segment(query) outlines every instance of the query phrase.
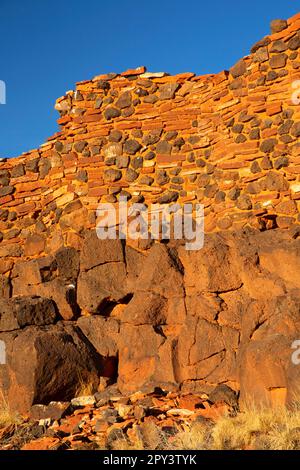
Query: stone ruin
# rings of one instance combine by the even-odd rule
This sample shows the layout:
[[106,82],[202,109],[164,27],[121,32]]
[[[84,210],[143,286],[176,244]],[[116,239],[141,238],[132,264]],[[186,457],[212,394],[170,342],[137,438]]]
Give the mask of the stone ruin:
[[[143,67],[116,74],[101,75],[77,84],[75,89],[57,100],[60,130],[37,149],[0,162],[0,341],[5,343],[6,362],[0,365],[1,390],[11,407],[26,412],[33,404],[73,398],[80,381],[91,383],[96,391],[100,382],[116,383],[122,393],[156,388],[209,393],[219,384],[226,384],[239,394],[241,404],[249,400],[273,404],[293,402],[297,398],[300,369],[291,359],[293,341],[300,339],[300,210],[300,85],[300,18],[299,14],[287,21],[273,21],[271,33],[253,46],[250,53],[227,71],[209,75],[150,73]],[[100,241],[96,235],[96,210],[100,202],[116,203],[124,196],[130,204],[135,202],[167,204],[203,203],[205,219],[205,242],[203,250],[188,252],[178,240],[167,243],[132,243],[119,240]]]

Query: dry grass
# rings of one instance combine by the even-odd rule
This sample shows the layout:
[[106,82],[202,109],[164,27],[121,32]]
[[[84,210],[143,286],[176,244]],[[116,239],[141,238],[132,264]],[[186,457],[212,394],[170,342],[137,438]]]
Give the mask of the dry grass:
[[[103,447],[115,450],[237,450],[245,449],[255,450],[300,450],[300,406],[294,406],[292,410],[281,406],[274,409],[250,406],[245,410],[233,416],[224,416],[218,419],[216,423],[203,418],[191,423],[185,422],[185,431],[178,432],[174,429],[163,430],[152,422],[146,421],[145,423],[135,424],[125,432],[120,429],[113,429],[103,442]],[[17,425],[22,421],[16,413],[12,413],[0,391],[0,430],[11,425]],[[80,396],[91,394],[94,384],[81,382],[79,392]]]
[[78,374],[78,385],[76,389],[75,397],[86,396],[90,396],[94,394],[97,390],[97,387],[94,379],[86,380],[83,378],[81,374]]
[[259,409],[251,408],[238,414],[234,417],[224,416],[214,423],[205,420],[191,424],[189,430],[180,432],[172,436],[168,435],[152,423],[136,426],[135,432],[130,435],[121,434],[115,438],[111,444],[110,448],[117,450],[153,450],[157,449],[174,450],[240,450],[244,449],[255,450],[295,450],[300,449],[300,409],[288,410],[282,406],[275,409]]
[[21,423],[22,421],[21,417],[17,413],[12,411],[9,406],[2,392],[0,390],[0,429],[4,428],[10,425],[16,425]]
[[238,450],[242,449],[273,450],[291,450],[300,449],[300,409],[288,410],[282,406],[275,409],[258,409],[252,408],[238,414],[234,417],[225,416],[221,418],[210,428],[200,423],[195,423],[191,428],[189,432],[177,434],[176,445],[183,444],[179,447],[187,450],[191,449]]

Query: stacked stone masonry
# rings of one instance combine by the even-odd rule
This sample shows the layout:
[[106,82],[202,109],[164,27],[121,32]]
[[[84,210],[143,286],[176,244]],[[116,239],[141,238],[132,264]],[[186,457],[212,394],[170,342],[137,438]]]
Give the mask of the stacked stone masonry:
[[[299,235],[300,209],[300,108],[297,98],[297,82],[300,78],[300,18],[300,13],[287,21],[272,22],[272,33],[253,46],[250,53],[228,71],[203,76],[187,73],[171,76],[164,73],[147,73],[144,66],[118,74],[101,75],[77,84],[77,88],[56,101],[61,129],[38,149],[0,163],[0,332],[7,340],[10,365],[1,375],[2,386],[18,408],[23,409],[40,400],[63,399],[66,392],[66,373],[63,368],[54,388],[42,377],[35,383],[30,379],[23,381],[22,371],[27,367],[23,360],[26,347],[34,371],[47,370],[47,353],[54,355],[53,364],[68,350],[70,354],[65,365],[69,379],[67,395],[74,393],[75,363],[83,374],[95,377],[100,375],[118,380],[120,389],[137,388],[148,383],[170,383],[176,386],[209,391],[219,383],[226,383],[244,396],[251,385],[244,371],[254,370],[259,376],[253,395],[282,393],[285,399],[294,380],[288,354],[294,331],[300,331],[299,321],[293,317],[298,308],[300,283],[289,267],[299,265],[298,240],[288,240],[280,233],[268,239],[266,230],[293,228],[294,238]],[[151,246],[150,254],[113,240],[109,246],[95,238],[96,210],[100,202],[117,203],[121,195],[130,202],[161,203],[203,203],[206,232],[223,232],[209,235],[205,250],[194,257],[177,247]],[[288,315],[280,349],[286,358],[278,369],[273,364],[282,312]],[[283,272],[267,258],[269,252],[287,263]],[[242,233],[249,226],[251,234],[236,240],[234,234]],[[262,366],[257,366],[267,346],[269,354]],[[262,324],[269,335],[264,343],[263,332],[255,332]],[[270,292],[278,301],[273,308],[268,299]],[[254,337],[262,349],[252,350]],[[58,356],[46,347],[55,344]],[[277,311],[275,327],[269,320]],[[255,242],[262,245],[259,256],[255,246]],[[272,372],[264,377],[267,367]],[[94,355],[89,356],[91,343]]]
[[172,76],[162,73],[147,73],[144,67],[122,73],[97,76],[91,80],[78,83],[76,89],[57,100],[56,107],[61,116],[58,122],[62,129],[38,149],[0,163],[0,177],[1,231],[2,246],[22,243],[33,233],[60,230],[64,238],[76,238],[65,232],[70,228],[75,233],[80,232],[81,225],[77,218],[72,218],[73,210],[81,210],[85,227],[95,225],[95,211],[100,201],[116,202],[121,194],[132,201],[161,202],[202,202],[205,207],[206,232],[240,228],[248,224],[265,228],[286,227],[298,222],[300,191],[300,106],[293,99],[295,82],[300,79],[300,14],[281,24],[282,30],[264,38],[252,47],[252,52],[229,70],[215,75],[196,76],[192,72]]

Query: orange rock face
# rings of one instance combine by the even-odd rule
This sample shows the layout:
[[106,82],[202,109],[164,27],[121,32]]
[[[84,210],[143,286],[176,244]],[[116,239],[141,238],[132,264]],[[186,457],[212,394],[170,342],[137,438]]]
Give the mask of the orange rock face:
[[[114,382],[124,396],[138,391],[151,392],[157,387],[175,392],[181,390],[186,393],[209,394],[220,384],[225,384],[240,395],[240,407],[250,402],[272,404],[294,402],[300,368],[292,358],[292,346],[299,336],[300,280],[296,270],[300,262],[299,242],[286,230],[259,231],[250,229],[246,231],[207,235],[204,249],[194,252],[186,251],[185,246],[173,241],[167,245],[156,243],[142,253],[130,247],[118,251],[119,241],[95,241],[93,231],[88,231],[83,240],[83,248],[79,253],[69,248],[60,249],[53,255],[29,261],[25,270],[23,260],[16,262],[8,296],[0,302],[0,339],[6,344],[6,363],[0,366],[0,376],[3,392],[12,407],[24,411],[28,410],[32,404],[67,400],[77,393],[78,386],[86,383],[95,392]],[[66,321],[60,295],[63,291],[72,317]],[[54,286],[50,299],[40,297],[47,285]],[[22,286],[23,294],[9,296]],[[24,294],[35,286],[35,294]],[[57,293],[55,286],[61,286],[61,293]],[[185,408],[194,407],[187,401]]]
[[[60,114],[60,130],[38,149],[14,159],[0,161],[0,340],[6,345],[5,356],[0,365],[1,388],[12,407],[25,411],[33,404],[72,398],[83,379],[96,391],[104,383],[116,383],[123,394],[158,387],[194,393],[209,393],[220,384],[226,384],[240,395],[241,405],[250,400],[272,404],[293,401],[299,372],[296,364],[291,360],[292,344],[299,336],[299,274],[300,128],[299,71],[300,25],[299,16],[272,23],[272,33],[254,45],[249,54],[228,70],[215,75],[148,73],[143,66],[117,74],[102,75],[77,84],[75,90],[58,99],[55,106]],[[100,202],[118,203],[121,197],[132,203],[203,203],[206,236],[203,249],[188,251],[180,241],[167,244],[143,241],[98,240],[95,229],[101,216],[96,212]],[[40,306],[53,305],[54,315]]]

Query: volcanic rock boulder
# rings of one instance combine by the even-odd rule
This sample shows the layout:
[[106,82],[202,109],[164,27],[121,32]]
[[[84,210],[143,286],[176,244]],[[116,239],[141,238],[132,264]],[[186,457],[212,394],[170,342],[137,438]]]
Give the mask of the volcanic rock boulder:
[[80,258],[80,274],[78,280],[78,304],[83,312],[104,314],[104,310],[121,301],[126,295],[126,266],[124,260],[123,246],[121,240],[99,240],[95,231],[89,231],[85,237],[83,247]]
[[253,301],[249,306],[242,321],[241,344],[237,355],[241,392],[241,403],[246,405],[259,402],[271,404],[299,401],[299,386],[300,370],[299,365],[292,363],[292,344],[299,337],[300,329],[300,290],[293,290],[284,296],[270,298],[264,302],[260,301]]
[[57,305],[59,312],[63,319],[68,320],[76,318],[79,314],[79,310],[76,301],[77,280],[79,269],[79,254],[74,248],[66,247],[61,247],[52,257],[51,255],[28,261],[20,261],[16,263],[12,275],[13,296],[36,295],[52,299]]
[[126,272],[124,263],[107,263],[93,268],[86,272],[81,272],[78,281],[78,303],[83,312],[98,314],[104,313],[105,309],[121,301],[126,295],[126,290],[123,288],[126,281]]
[[4,397],[13,409],[25,412],[34,404],[47,404],[51,401],[69,400],[75,396],[81,383],[88,383],[93,385],[95,390],[97,389],[101,359],[86,343],[73,325],[60,323],[56,325],[41,327],[33,326],[20,330],[0,334],[0,339],[6,343],[6,364],[0,366],[0,380]]
[[132,391],[138,388],[146,388],[158,386],[163,386],[167,388],[175,388],[179,385],[176,377],[177,361],[176,355],[177,337],[186,316],[184,300],[184,292],[182,266],[175,250],[164,245],[154,244],[150,250],[144,262],[139,276],[136,280],[134,294],[132,299],[122,313],[119,344],[119,365],[118,386],[124,393]]
[[5,299],[0,299],[0,332],[11,331],[31,325],[43,326],[55,323],[58,317],[56,305],[54,303],[51,299],[47,299],[36,296],[25,296],[7,300]]
[[11,294],[11,284],[9,278],[5,277],[4,275],[0,275],[0,298],[9,298]]
[[119,339],[120,323],[118,319],[100,316],[99,314],[94,316],[84,317],[80,317],[77,322],[78,327],[98,354],[102,357],[100,375],[114,380],[117,378],[118,370],[118,345]]

